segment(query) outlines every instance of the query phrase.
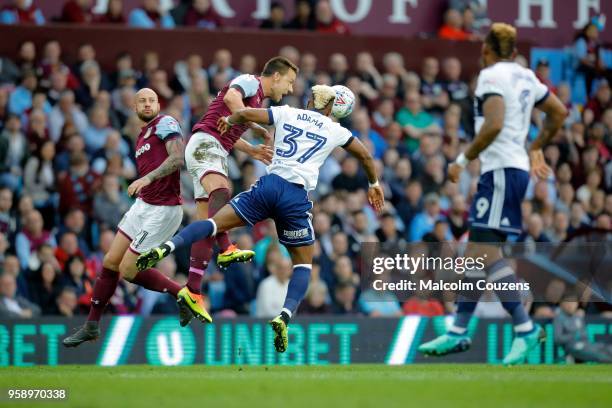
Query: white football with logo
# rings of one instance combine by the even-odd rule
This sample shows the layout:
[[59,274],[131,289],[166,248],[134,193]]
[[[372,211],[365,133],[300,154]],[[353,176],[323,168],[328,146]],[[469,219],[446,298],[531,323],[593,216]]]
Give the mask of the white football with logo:
[[350,89],[345,86],[341,85],[336,85],[332,87],[336,91],[336,96],[334,104],[332,108],[332,114],[335,118],[340,119],[344,118],[348,116],[352,113],[354,107],[355,101],[355,97],[353,93]]

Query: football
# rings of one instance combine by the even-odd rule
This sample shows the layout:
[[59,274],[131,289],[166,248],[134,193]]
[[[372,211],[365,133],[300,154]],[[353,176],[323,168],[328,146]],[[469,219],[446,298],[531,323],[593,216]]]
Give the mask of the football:
[[336,85],[332,87],[336,91],[336,96],[334,104],[332,110],[332,114],[335,118],[340,119],[344,118],[348,116],[352,113],[355,101],[355,97],[353,93],[350,89],[345,86],[341,85]]

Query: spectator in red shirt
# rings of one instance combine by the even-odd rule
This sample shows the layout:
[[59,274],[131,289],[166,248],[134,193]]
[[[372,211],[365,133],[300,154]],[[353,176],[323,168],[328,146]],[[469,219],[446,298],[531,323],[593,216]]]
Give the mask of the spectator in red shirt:
[[193,0],[192,4],[187,11],[184,22],[184,26],[193,26],[208,29],[215,29],[223,26],[221,18],[214,10],[211,6],[210,0]]
[[550,91],[556,94],[557,92],[556,88],[550,79],[550,70],[549,63],[547,59],[540,59],[537,64],[536,69],[536,76],[543,84],[547,86]]
[[454,9],[450,9],[445,12],[444,23],[437,34],[440,39],[464,41],[464,40],[472,40],[472,35],[464,31],[463,27],[462,16],[460,12]]
[[113,24],[125,24],[126,20],[124,14],[123,4],[123,0],[109,0],[106,13],[96,18],[96,22],[100,23]]
[[55,257],[59,263],[61,269],[65,269],[66,263],[71,257],[76,256],[83,258],[85,258],[84,252],[79,248],[77,235],[73,232],[68,231],[68,232],[63,233],[59,239],[59,244],[55,251]]
[[29,5],[27,0],[13,0],[13,5],[6,5],[0,12],[0,24],[32,24],[41,25],[45,23],[45,19],[39,8],[31,1]]
[[599,122],[605,110],[612,107],[612,92],[609,83],[603,78],[597,85],[594,97],[589,100],[586,106],[583,114],[585,123],[587,126],[592,124],[594,122]]
[[40,64],[40,69],[42,70],[42,74],[40,86],[47,88],[51,87],[50,78],[52,73],[58,71],[63,71],[68,75],[67,82],[67,87],[73,90],[77,89],[79,86],[79,82],[76,76],[71,72],[69,67],[61,60],[62,51],[59,42],[55,40],[51,40],[45,44],[43,54],[43,59]]
[[316,31],[325,33],[350,34],[348,26],[334,16],[330,3],[326,0],[322,0],[317,3],[315,11],[316,21]]
[[85,153],[81,152],[75,152],[70,159],[70,166],[68,174],[63,175],[59,183],[60,204],[59,207],[60,214],[65,215],[70,209],[79,208],[88,216],[92,215],[94,193],[99,183],[99,177],[90,170],[88,159]]
[[92,10],[93,4],[93,0],[68,0],[65,4],[62,10],[61,21],[65,22],[74,23],[88,23],[93,21],[93,15]]
[[402,308],[405,315],[417,315],[429,317],[444,315],[444,308],[441,302],[436,299],[429,297],[427,292],[419,291],[405,302]]

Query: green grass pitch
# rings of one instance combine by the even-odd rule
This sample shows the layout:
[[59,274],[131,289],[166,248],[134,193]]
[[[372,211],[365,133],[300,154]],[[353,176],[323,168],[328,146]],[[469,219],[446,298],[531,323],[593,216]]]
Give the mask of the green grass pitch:
[[[612,366],[598,365],[505,367],[486,365],[411,365],[394,367],[378,365],[284,367],[280,366],[262,367],[214,367],[201,365],[180,367],[138,366],[102,367],[92,366],[20,367],[5,367],[0,369],[0,406],[33,407],[145,407],[149,408],[178,407],[231,408],[267,407],[312,408],[367,407],[386,408],[391,407],[448,408],[475,407],[556,407],[612,407]],[[11,402],[6,398],[8,388],[64,388],[68,390],[68,400],[60,402]]]

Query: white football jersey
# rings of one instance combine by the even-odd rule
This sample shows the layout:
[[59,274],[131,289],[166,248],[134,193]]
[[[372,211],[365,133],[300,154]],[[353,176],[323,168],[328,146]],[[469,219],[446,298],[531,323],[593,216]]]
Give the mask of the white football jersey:
[[530,125],[533,106],[545,100],[548,95],[548,88],[540,82],[532,71],[513,62],[499,62],[482,70],[479,75],[476,89],[475,128],[478,133],[484,121],[482,107],[487,97],[494,95],[502,96],[505,104],[505,115],[503,128],[496,138],[479,156],[481,163],[481,173],[502,168],[515,168],[529,171],[529,160],[525,145]]
[[275,174],[290,182],[303,185],[306,190],[313,190],[316,186],[320,168],[335,147],[347,145],[353,138],[351,132],[329,118],[317,112],[308,110],[298,109],[286,105],[269,108],[270,123],[275,125],[274,157],[271,164],[267,169],[268,174]]

